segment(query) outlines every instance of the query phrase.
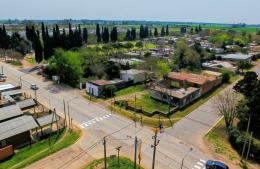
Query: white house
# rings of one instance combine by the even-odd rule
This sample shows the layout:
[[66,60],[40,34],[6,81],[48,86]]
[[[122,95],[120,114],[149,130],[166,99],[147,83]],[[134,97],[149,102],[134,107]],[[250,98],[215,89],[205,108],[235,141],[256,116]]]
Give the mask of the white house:
[[111,85],[113,84],[109,81],[103,80],[95,80],[93,81],[87,82],[86,85],[86,89],[88,93],[94,96],[99,97],[101,94],[105,86]]
[[134,84],[140,82],[145,82],[143,81],[147,80],[148,77],[147,76],[148,73],[146,71],[134,69],[129,69],[131,70],[122,70],[120,73],[120,79],[124,81],[129,81],[133,80],[133,82]]

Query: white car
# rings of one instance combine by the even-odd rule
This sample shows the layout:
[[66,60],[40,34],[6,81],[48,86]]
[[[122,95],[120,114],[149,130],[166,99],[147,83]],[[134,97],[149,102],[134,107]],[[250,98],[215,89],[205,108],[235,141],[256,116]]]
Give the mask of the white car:
[[34,90],[38,90],[38,88],[36,84],[34,83],[32,84],[31,85],[31,89]]

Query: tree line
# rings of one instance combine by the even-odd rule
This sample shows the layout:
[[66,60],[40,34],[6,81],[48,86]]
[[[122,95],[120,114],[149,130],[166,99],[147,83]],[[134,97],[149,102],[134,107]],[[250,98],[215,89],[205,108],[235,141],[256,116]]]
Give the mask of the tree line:
[[11,37],[7,32],[5,26],[6,25],[2,25],[2,27],[0,27],[0,49],[12,49],[23,54],[30,52],[31,48],[30,46],[31,46],[30,42],[23,38],[19,33],[15,32],[11,34]]
[[50,36],[49,30],[47,26],[45,26],[43,22],[41,25],[41,34],[39,30],[36,30],[34,25],[27,25],[26,28],[26,38],[32,42],[32,46],[35,51],[35,59],[37,63],[39,63],[44,59],[48,59],[53,55],[54,51],[55,48],[72,49],[76,47],[81,47],[83,43],[87,43],[88,41],[88,32],[87,28],[83,28],[83,30],[82,30],[80,25],[76,26],[75,30],[73,30],[71,24],[69,24],[68,29],[68,34],[65,29],[64,27],[62,30],[59,28],[59,25],[55,25],[52,29],[52,36]]

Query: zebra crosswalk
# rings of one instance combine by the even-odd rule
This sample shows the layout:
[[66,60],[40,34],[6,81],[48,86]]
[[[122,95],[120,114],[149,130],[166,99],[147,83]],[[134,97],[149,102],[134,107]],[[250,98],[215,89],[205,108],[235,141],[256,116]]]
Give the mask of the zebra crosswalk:
[[81,124],[80,125],[81,128],[86,128],[96,123],[106,119],[112,116],[112,114],[108,114],[103,116],[97,117]]
[[205,165],[206,163],[206,161],[201,159],[198,161],[197,162],[192,168],[193,169],[206,169]]

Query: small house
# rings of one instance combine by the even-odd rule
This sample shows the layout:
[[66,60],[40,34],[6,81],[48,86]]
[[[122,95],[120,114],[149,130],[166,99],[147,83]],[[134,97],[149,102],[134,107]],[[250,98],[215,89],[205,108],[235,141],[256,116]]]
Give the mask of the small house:
[[112,85],[113,84],[109,81],[105,80],[93,80],[95,81],[90,81],[86,83],[86,89],[88,93],[92,95],[97,97],[101,96],[103,91],[106,86]]

